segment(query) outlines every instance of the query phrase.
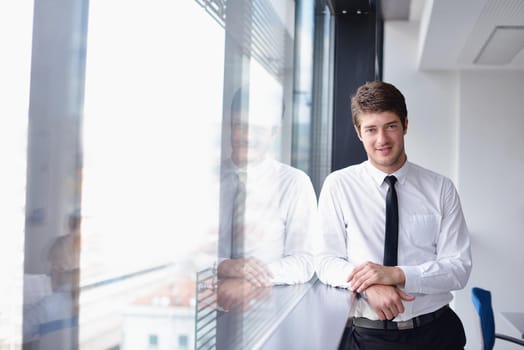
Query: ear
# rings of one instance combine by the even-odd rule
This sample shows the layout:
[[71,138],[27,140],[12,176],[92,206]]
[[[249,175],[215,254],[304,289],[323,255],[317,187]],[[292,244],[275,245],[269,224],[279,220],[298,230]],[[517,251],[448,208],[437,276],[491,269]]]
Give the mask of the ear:
[[359,128],[355,125],[354,126],[355,130],[358,137],[361,142],[362,140],[362,139]]
[[404,135],[408,134],[407,133],[408,125],[408,118],[406,115],[404,126]]

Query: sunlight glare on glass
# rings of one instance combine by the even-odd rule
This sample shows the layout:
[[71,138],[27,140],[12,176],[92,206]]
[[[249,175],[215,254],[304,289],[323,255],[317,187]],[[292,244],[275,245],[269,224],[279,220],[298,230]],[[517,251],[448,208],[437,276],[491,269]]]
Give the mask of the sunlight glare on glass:
[[175,260],[196,252],[213,236],[216,241],[217,231],[210,236],[211,231],[218,226],[218,189],[217,174],[220,146],[220,126],[222,114],[222,93],[224,36],[223,29],[194,1],[156,0],[152,1],[124,0],[107,1],[95,0],[90,2],[84,126],[84,180],[82,209],[85,218],[83,228],[85,238],[99,241],[98,253],[112,266],[146,265]]

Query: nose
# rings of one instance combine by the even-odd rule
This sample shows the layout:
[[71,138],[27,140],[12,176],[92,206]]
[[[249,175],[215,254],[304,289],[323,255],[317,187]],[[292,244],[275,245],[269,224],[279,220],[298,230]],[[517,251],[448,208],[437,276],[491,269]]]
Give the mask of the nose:
[[379,128],[377,132],[377,141],[380,145],[384,144],[388,142],[388,138],[387,134],[385,130],[381,128]]
[[247,124],[242,124],[238,123],[240,124],[234,124],[232,127],[232,133],[236,135],[238,137],[247,137],[249,131],[248,126]]

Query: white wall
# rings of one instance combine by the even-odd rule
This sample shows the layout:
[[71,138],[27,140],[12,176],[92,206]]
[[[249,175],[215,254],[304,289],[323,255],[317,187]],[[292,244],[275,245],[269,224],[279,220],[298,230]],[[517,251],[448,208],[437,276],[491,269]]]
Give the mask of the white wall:
[[441,72],[419,72],[416,68],[418,46],[418,22],[399,22],[386,22],[384,37],[384,73],[383,80],[393,84],[405,95],[407,105],[409,122],[406,140],[406,149],[409,160],[436,171],[456,180],[456,159],[454,151],[457,147],[457,121],[456,117],[457,109],[457,81],[458,77],[457,73]]
[[[416,22],[390,22],[385,24],[384,45],[384,80],[395,84],[406,96],[410,121],[406,144],[409,159],[452,178],[458,188],[471,235],[474,266],[470,280],[466,288],[455,293],[454,307],[464,323],[468,340],[467,349],[480,349],[481,345],[478,318],[472,305],[470,292],[473,285],[492,290],[495,311],[524,311],[522,299],[524,267],[524,255],[521,250],[524,245],[524,190],[520,178],[524,172],[524,72],[484,71],[450,72],[421,72],[417,70],[417,58],[419,27]],[[497,313],[496,326],[498,332],[519,336]],[[520,347],[498,340],[495,349],[516,349]],[[484,202],[480,194],[483,190],[487,192]]]
[[[492,291],[492,300],[495,311],[524,311],[524,303],[522,299],[524,287],[524,255],[522,249],[524,245],[524,189],[523,185],[524,163],[524,72],[508,71],[467,71],[460,74],[460,118],[461,124],[459,148],[459,180],[463,206],[471,233],[474,262],[474,267],[468,287],[479,286]],[[518,335],[497,313],[495,320],[498,332]],[[515,349],[519,347],[498,341],[496,349]]]

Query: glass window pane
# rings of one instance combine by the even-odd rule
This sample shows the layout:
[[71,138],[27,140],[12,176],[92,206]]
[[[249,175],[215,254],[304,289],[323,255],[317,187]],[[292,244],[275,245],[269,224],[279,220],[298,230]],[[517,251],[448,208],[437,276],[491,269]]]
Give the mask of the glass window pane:
[[[122,343],[124,349],[143,349],[149,334],[154,334],[159,345],[178,340],[177,334],[194,334],[194,309],[195,271],[214,265],[216,254],[219,186],[217,176],[220,154],[224,57],[224,29],[194,1],[155,0],[151,1],[90,1],[83,142],[84,154],[82,210],[83,214],[82,233],[80,316],[80,348],[104,348]],[[108,333],[105,338],[100,338],[100,332]]]
[[[29,198],[25,253],[28,291],[40,288],[44,296],[35,311],[24,314],[24,324],[33,327],[35,338],[23,336],[35,348],[127,349],[187,349],[219,342],[232,331],[241,337],[229,337],[226,348],[249,348],[290,311],[307,290],[313,274],[311,237],[314,233],[316,198],[307,173],[290,166],[295,150],[292,140],[295,112],[295,84],[299,75],[310,69],[311,61],[295,70],[295,2],[271,0],[87,0],[64,1],[68,6],[56,7],[46,0],[35,3],[38,25],[33,56],[34,78],[31,82],[32,124]],[[219,274],[223,262],[241,264],[251,258],[272,273],[269,282],[252,290],[253,282],[245,271],[238,275]],[[241,311],[219,320],[230,308],[221,302],[230,295]],[[238,235],[237,228],[242,226],[249,235]],[[300,284],[299,288],[285,289],[288,284]]]
[[7,2],[0,2],[0,42],[2,46],[2,54],[0,60],[0,134],[0,157],[2,170],[0,174],[0,245],[2,249],[0,256],[0,290],[2,294],[0,301],[0,349],[14,349],[20,346],[22,339],[23,270],[25,189],[26,180],[27,137],[31,48],[33,1],[22,0],[13,3]]

